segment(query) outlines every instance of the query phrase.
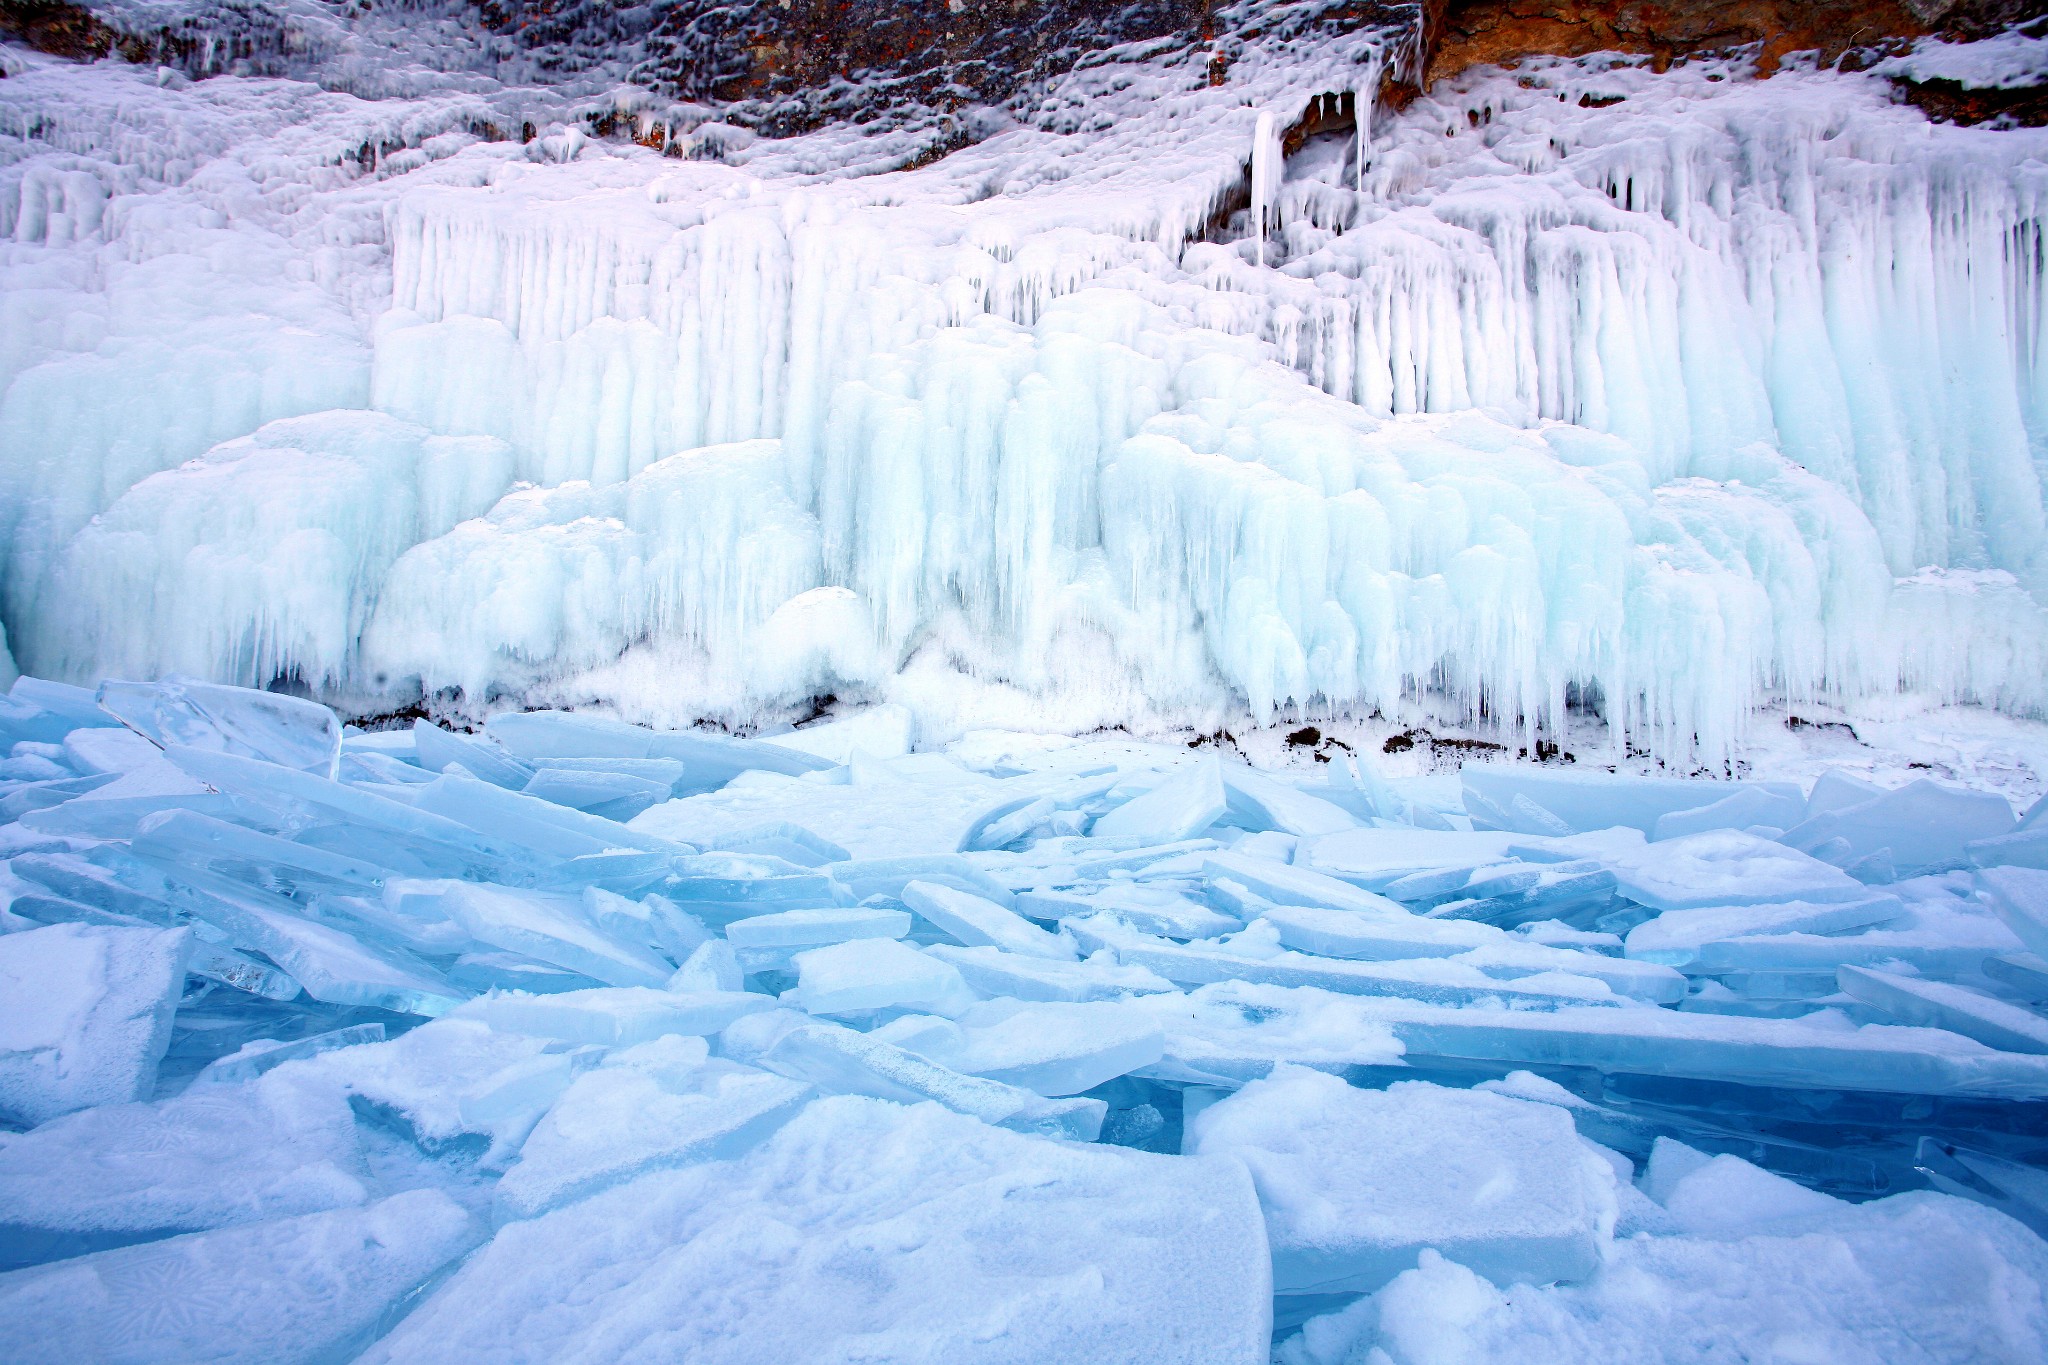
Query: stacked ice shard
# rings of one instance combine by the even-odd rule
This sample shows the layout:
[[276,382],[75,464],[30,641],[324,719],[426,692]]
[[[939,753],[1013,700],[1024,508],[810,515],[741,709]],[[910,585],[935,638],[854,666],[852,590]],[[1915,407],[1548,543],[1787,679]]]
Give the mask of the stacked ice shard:
[[[1312,783],[1179,748],[986,736],[944,752],[876,751],[888,719],[856,715],[767,740],[642,729],[579,712],[505,713],[478,731],[352,731],[311,701],[176,680],[81,689],[25,678],[0,708],[0,1111],[0,1300],[21,1360],[590,1358],[1195,1361],[1423,1359],[1445,1331],[1516,1360],[1641,1355],[1657,1334],[1749,1333],[1826,1344],[1831,1358],[1952,1358],[1969,1320],[2001,1360],[2048,1350],[2048,877],[2003,798],[1923,781],[1893,791],[1834,773],[1815,784],[1678,781],[1544,768],[1467,768],[1460,804],[1398,803],[1422,824],[1350,812],[1339,798],[1386,782]],[[660,801],[623,823],[590,808],[615,778],[661,785]]]

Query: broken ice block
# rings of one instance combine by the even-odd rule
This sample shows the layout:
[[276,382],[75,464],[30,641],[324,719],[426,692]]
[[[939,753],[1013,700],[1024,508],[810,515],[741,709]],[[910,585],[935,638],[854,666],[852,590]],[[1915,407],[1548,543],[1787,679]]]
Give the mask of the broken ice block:
[[851,897],[861,901],[877,895],[897,897],[911,881],[925,881],[953,887],[990,899],[1007,907],[1013,904],[1012,892],[959,854],[941,854],[839,861],[820,869],[846,888]]
[[1947,1030],[2007,1052],[2048,1053],[2048,1019],[2036,1013],[1958,985],[1846,965],[1837,971],[1840,988],[1852,997],[1906,1023]]
[[1811,852],[1838,839],[1843,842],[1830,860],[1844,866],[1886,852],[1899,879],[1970,865],[1967,844],[2009,834],[2016,823],[2008,802],[1994,793],[1966,791],[1922,779],[1859,803],[1822,811],[1784,833],[1784,843]]
[[1273,907],[1263,918],[1278,931],[1280,944],[1307,954],[1364,961],[1395,961],[1448,957],[1503,981],[1554,971],[1604,981],[1613,992],[1660,1004],[1674,1004],[1686,994],[1686,979],[1672,968],[1548,946],[1488,925],[1456,920],[1433,920],[1410,916],[1383,918],[1313,907]]
[[696,731],[656,731],[603,718],[560,712],[532,712],[495,717],[485,727],[490,737],[524,760],[618,757],[681,760],[686,766],[687,776],[675,786],[676,795],[715,790],[745,771],[758,770],[790,775],[833,767],[832,761],[789,747]]
[[187,929],[125,928],[64,924],[0,935],[0,1095],[0,1119],[31,1126],[77,1109],[148,1098],[170,1039],[172,1021],[182,990],[193,937]]
[[[483,878],[533,874],[549,860],[514,842],[481,833],[456,821],[421,810],[367,790],[325,780],[286,767],[229,754],[173,745],[165,751],[168,758],[189,774],[220,791],[268,809],[297,826],[324,819],[396,836],[415,855],[433,860],[440,875]],[[215,813],[180,801],[170,804]]]
[[10,1323],[8,1354],[16,1362],[137,1361],[305,1361],[346,1358],[398,1304],[481,1240],[481,1229],[464,1209],[439,1190],[413,1189],[365,1207],[341,1209],[181,1236],[0,1276],[0,1318]]
[[1667,911],[1629,931],[1624,948],[1629,958],[1683,968],[1698,963],[1705,946],[1732,939],[1782,934],[1837,934],[1888,922],[1905,913],[1906,905],[1895,896],[1880,894],[1853,900],[1818,904],[1798,899],[1776,904],[1715,906]]
[[433,1016],[459,1003],[462,996],[425,966],[394,950],[375,947],[330,924],[309,919],[292,903],[210,873],[184,868],[168,869],[187,909],[225,934],[236,947],[263,954],[291,974],[314,999],[336,1004],[377,1006],[399,1012]]
[[[1165,1036],[1153,1015],[1121,1003],[1061,1004],[1023,1004],[990,1001],[929,1042],[907,1041],[901,1045],[955,1070],[1017,1086],[1048,1097],[1076,1095],[1161,1060]],[[888,1037],[886,1028],[873,1036]]]
[[1043,920],[1063,920],[1107,912],[1139,932],[1183,940],[1211,938],[1243,928],[1243,922],[1168,887],[1118,882],[1086,893],[1026,892],[1017,895],[1019,912]]
[[903,888],[902,899],[916,914],[966,946],[991,946],[1026,955],[1053,959],[1072,960],[1077,956],[1071,943],[1029,922],[1014,911],[983,897],[932,882],[912,881]]
[[414,895],[427,902],[481,942],[538,959],[614,986],[659,986],[671,975],[674,968],[645,946],[622,941],[595,928],[578,899],[487,884],[447,882],[424,883],[388,882],[386,897]]
[[1323,906],[1337,909],[1380,914],[1402,914],[1401,907],[1383,896],[1362,890],[1340,879],[1306,867],[1285,864],[1229,852],[1206,854],[1202,862],[1202,877],[1207,884],[1228,880],[1276,904]]
[[1806,818],[1806,804],[1796,793],[1763,786],[1749,786],[1697,808],[1669,812],[1657,818],[1650,833],[1653,840],[1660,841],[1716,830],[1745,830],[1758,826],[1787,830]]
[[500,746],[445,730],[425,720],[415,720],[411,734],[418,765],[427,773],[442,773],[452,764],[460,764],[472,777],[509,790],[519,790],[533,777],[534,768],[504,751]]
[[147,860],[183,863],[248,882],[263,889],[302,899],[321,892],[374,893],[395,870],[364,858],[329,851],[189,811],[175,810],[144,818],[138,825],[132,845],[137,856]]
[[694,950],[665,985],[663,989],[684,993],[711,991],[737,992],[743,989],[743,968],[732,945],[725,939],[711,939]]
[[626,1359],[656,1340],[670,1358],[706,1365],[861,1359],[938,1362],[1144,1361],[1151,1365],[1265,1365],[1272,1351],[1271,1282],[1257,1200],[1241,1165],[1224,1159],[1185,1159],[1021,1137],[938,1108],[840,1096],[813,1102],[764,1144],[734,1162],[661,1171],[528,1222],[513,1224],[365,1355],[364,1364],[498,1360]]
[[1475,831],[1434,831],[1399,828],[1378,828],[1349,831],[1304,842],[1293,864],[1334,877],[1382,894],[1387,886],[1405,876],[1448,868],[1471,868],[1505,860],[1510,847],[1526,837],[1510,832]]
[[1233,764],[1218,766],[1225,792],[1228,812],[1235,824],[1249,830],[1272,830],[1307,838],[1357,828],[1361,822],[1343,808],[1245,766]]
[[1103,1101],[1090,1099],[1050,1099],[1002,1082],[961,1074],[870,1035],[832,1024],[810,1024],[790,1030],[770,1047],[761,1062],[764,1067],[835,1093],[864,1095],[906,1103],[934,1100],[950,1109],[1014,1131],[1085,1142],[1095,1141],[1108,1106]]
[[622,1052],[572,1082],[521,1146],[520,1159],[507,1171],[494,1192],[497,1223],[531,1218],[653,1171],[699,1162],[731,1159],[756,1145],[802,1108],[813,1092],[809,1084],[723,1061],[706,1061],[660,1042]]
[[125,1243],[360,1204],[371,1197],[354,1118],[342,1094],[330,1088],[274,1077],[257,1084],[204,1085],[161,1103],[113,1103],[68,1114],[0,1143],[0,1270],[80,1255]]
[[1569,1115],[1557,1108],[1475,1091],[1404,1081],[1381,1091],[1355,1089],[1332,1075],[1282,1064],[1270,1076],[1203,1110],[1190,1124],[1194,1154],[1235,1156],[1249,1166],[1267,1218],[1277,1293],[1370,1293],[1413,1265],[1428,1246],[1501,1284],[1580,1280],[1597,1271],[1618,1210],[1612,1168],[1578,1137]]
[[341,724],[332,710],[313,702],[282,694],[169,677],[154,683],[110,681],[100,684],[97,699],[102,710],[162,747],[177,745],[257,759],[331,779],[335,776],[341,748]]
[[1118,964],[1111,953],[1101,953],[1077,963],[1011,954],[992,947],[960,947],[940,944],[925,948],[925,954],[953,965],[972,988],[989,996],[1008,996],[1019,1000],[1080,1002],[1119,999],[1136,994],[1175,992],[1174,984],[1146,968]]
[[[1649,836],[1660,818],[1675,812],[1695,810],[1744,792],[1761,790],[1799,801],[1801,793],[1795,784],[1709,781],[1468,764],[1459,773],[1464,790],[1507,812],[1518,795],[1555,816],[1574,832],[1586,832],[1618,826],[1632,827]],[[1560,831],[1515,825],[1508,827],[1532,834],[1552,834]]]
[[726,938],[738,949],[800,949],[865,938],[902,938],[909,932],[913,917],[904,911],[869,907],[835,907],[774,912],[733,921],[726,926]]
[[1369,962],[1320,957],[1281,949],[1276,928],[1256,924],[1237,940],[1217,945],[1183,945],[1138,934],[1101,917],[1069,927],[1085,948],[1111,948],[1121,963],[1145,967],[1180,985],[1198,985],[1232,980],[1370,995],[1385,995],[1450,1005],[1508,1004],[1537,1009],[1586,1004],[1619,1005],[1630,1003],[1614,993],[1603,980],[1546,969],[1514,980],[1499,980],[1474,966],[1448,958]]
[[2018,868],[1997,868],[1977,872],[1975,885],[1981,897],[2029,950],[2038,956],[2048,957],[2048,871]]
[[1200,760],[1169,776],[1157,786],[1096,818],[1089,832],[1094,837],[1135,837],[1163,843],[1189,838],[1220,819],[1229,808],[1219,762],[1212,758]]
[[970,1006],[976,999],[955,967],[894,939],[859,939],[795,954],[799,985],[784,993],[784,1000],[814,1014],[846,1014],[893,1008],[916,1009],[942,1014],[956,1013]]
[[628,821],[651,806],[670,799],[671,782],[644,778],[622,773],[545,768],[539,772],[520,789],[525,795],[618,822]]
[[565,859],[620,849],[632,849],[656,853],[687,854],[691,849],[609,820],[451,772],[419,789],[412,808],[422,813],[437,815],[493,837],[510,840],[553,857]]
[[1644,845],[1637,851],[1609,858],[1622,896],[1659,910],[1781,902],[1842,902],[1866,899],[1867,887],[1838,868],[1778,843],[1734,830],[1719,830]]
[[479,1020],[500,1031],[550,1038],[573,1044],[593,1044],[609,1048],[628,1047],[668,1035],[704,1036],[720,1031],[742,1016],[773,1008],[774,1002],[767,996],[742,992],[676,992],[640,987],[612,987],[544,994],[495,993],[470,1001],[450,1013],[450,1018]]

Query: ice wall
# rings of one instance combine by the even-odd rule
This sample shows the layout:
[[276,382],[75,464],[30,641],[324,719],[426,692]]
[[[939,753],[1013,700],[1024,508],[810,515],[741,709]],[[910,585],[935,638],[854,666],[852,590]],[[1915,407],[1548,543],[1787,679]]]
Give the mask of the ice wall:
[[[839,686],[889,692],[903,669],[940,665],[1047,699],[1070,724],[1389,708],[1425,688],[1508,725],[1555,726],[1570,696],[1598,697],[1617,734],[1674,754],[1726,755],[1761,699],[1849,698],[1898,688],[2039,711],[2044,695],[2042,462],[2048,427],[2041,245],[2044,134],[1930,126],[1864,76],[1695,65],[1660,74],[1598,59],[1471,75],[1358,132],[1312,139],[1282,164],[1278,131],[1400,53],[1385,39],[1255,52],[1213,87],[1201,53],[1132,54],[1073,74],[1006,130],[920,169],[859,176],[860,140],[844,130],[736,145],[726,165],[549,132],[527,144],[482,138],[483,95],[373,101],[231,78],[164,90],[121,70],[30,70],[0,90],[22,119],[6,168],[9,386],[0,404],[9,637],[24,669],[68,676],[186,671],[259,684],[284,674],[352,696],[608,694],[648,714],[749,716]],[[201,90],[232,126],[175,168],[126,132],[140,115],[75,116],[61,152],[27,122],[61,91],[90,80],[104,106],[176,123]],[[364,162],[335,148],[372,132],[396,150]]]

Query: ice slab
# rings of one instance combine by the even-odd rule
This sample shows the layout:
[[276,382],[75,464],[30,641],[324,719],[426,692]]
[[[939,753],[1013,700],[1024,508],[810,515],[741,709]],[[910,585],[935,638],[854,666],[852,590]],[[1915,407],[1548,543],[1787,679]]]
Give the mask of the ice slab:
[[784,734],[765,737],[762,742],[816,756],[837,765],[850,762],[857,753],[876,758],[894,758],[910,753],[915,745],[917,733],[916,715],[906,706],[886,702],[840,718],[808,725]]
[[670,799],[673,780],[651,779],[624,773],[543,768],[520,789],[525,795],[617,822],[628,821],[654,805]]
[[1767,787],[1756,786],[1747,788],[1697,808],[1673,811],[1658,817],[1650,833],[1652,840],[1660,841],[1718,830],[1745,830],[1760,826],[1783,830],[1791,828],[1806,818],[1807,804],[1797,794]]
[[498,1224],[530,1218],[657,1170],[735,1157],[756,1145],[795,1114],[812,1096],[810,1085],[725,1061],[706,1061],[701,1044],[692,1052],[676,1037],[630,1049],[576,1078],[523,1143],[519,1159],[506,1173],[494,1191],[494,1212]]
[[798,984],[784,994],[784,1000],[814,1014],[853,1014],[882,1009],[912,1009],[944,1014],[958,1013],[973,1003],[975,996],[954,966],[895,939],[857,939],[795,954]]
[[2039,956],[2048,956],[2048,871],[2017,868],[1986,869],[1976,874],[1975,885],[1982,898],[2029,951]]
[[535,1220],[511,1225],[364,1358],[367,1365],[410,1361],[616,1359],[651,1341],[700,1365],[871,1359],[918,1365],[973,1361],[1144,1361],[1164,1365],[1265,1365],[1271,1345],[1270,1276],[1255,1194],[1241,1167],[1227,1160],[1189,1160],[1026,1139],[928,1105],[903,1108],[857,1097],[816,1101],[760,1148],[738,1160],[658,1173]]
[[109,1103],[56,1118],[26,1133],[0,1137],[0,1269],[19,1267],[187,1232],[359,1205],[372,1197],[353,1116],[339,1091],[281,1076],[269,1076],[249,1085],[203,1086],[163,1103]]
[[1106,912],[1137,931],[1182,940],[1211,938],[1243,928],[1243,922],[1170,887],[1114,882],[1100,889],[1081,892],[1020,892],[1016,898],[1019,912],[1041,920],[1058,921]]
[[1659,1004],[1675,1004],[1687,992],[1684,975],[1667,967],[1545,945],[1491,926],[1466,921],[1425,919],[1413,916],[1374,917],[1324,908],[1287,906],[1268,909],[1263,918],[1275,928],[1281,945],[1310,955],[1366,961],[1400,961],[1427,958],[1449,958],[1506,981],[1550,971],[1602,980],[1616,993]]
[[1371,1292],[1415,1265],[1424,1248],[1432,1248],[1500,1284],[1582,1280],[1597,1271],[1617,1214],[1613,1171],[1580,1137],[1563,1110],[1487,1093],[1405,1081],[1381,1091],[1357,1089],[1334,1077],[1301,1066],[1285,1065],[1202,1112],[1190,1123],[1191,1151],[1202,1156],[1235,1156],[1249,1167],[1267,1218],[1276,1293]]
[[875,1033],[955,1070],[992,1079],[1051,1097],[1080,1094],[1113,1079],[1158,1062],[1164,1053],[1164,1034],[1152,1014],[1114,1001],[1082,1004],[1016,1004],[993,1001],[970,1012],[958,1024],[930,1030],[918,1038],[898,1038],[892,1031],[909,1020],[886,1026]]
[[1474,867],[1505,860],[1510,847],[1525,837],[1511,832],[1481,831],[1438,831],[1403,828],[1358,829],[1305,841],[1294,860],[1295,864],[1377,891],[1406,876],[1453,867]]
[[292,903],[196,870],[178,869],[173,876],[194,890],[187,903],[195,915],[223,933],[235,946],[267,957],[288,972],[314,999],[336,1004],[375,1006],[403,1013],[436,1016],[461,1001],[463,995],[425,965],[399,950],[372,946],[340,928],[305,917]]
[[1296,866],[1230,852],[1208,854],[1202,858],[1202,877],[1211,886],[1228,881],[1277,904],[1321,906],[1364,913],[1391,914],[1404,913],[1397,903],[1309,867]]
[[1907,907],[1898,897],[1880,894],[1847,901],[1816,903],[1795,899],[1784,903],[1718,906],[1669,910],[1629,931],[1624,950],[1631,959],[1686,968],[1700,962],[1708,946],[1732,939],[1785,934],[1838,934],[1885,923],[1903,916]]
[[1605,1072],[1684,1077],[1790,1088],[2026,1100],[2048,1099],[2048,1058],[1998,1051],[1945,1031],[1872,1024],[1857,1027],[1829,1014],[1782,1020],[1653,1009],[1459,1010],[1391,997],[1358,998],[1364,1013],[1390,1027],[1412,1064],[1434,1059],[1504,1064],[1584,1066]]
[[2006,1051],[2040,1054],[2048,1052],[2048,1017],[1958,985],[1846,965],[1837,972],[1842,991],[1905,1023],[1947,1030]]
[[[432,863],[437,874],[485,879],[515,874],[532,876],[550,860],[515,842],[479,833],[466,825],[361,788],[326,780],[287,767],[228,754],[174,745],[166,750],[167,757],[187,773],[219,791],[270,811],[278,821],[298,828],[325,820],[396,837],[407,851]],[[180,802],[166,803],[231,820],[237,811],[218,812]]]
[[534,767],[518,759],[498,745],[448,731],[424,720],[416,720],[412,728],[413,754],[420,768],[429,773],[441,773],[453,765],[459,765],[473,777],[508,790],[520,790],[534,775]]
[[909,932],[913,917],[905,911],[859,906],[783,911],[731,921],[725,928],[726,938],[738,949],[794,949],[812,947],[862,938],[902,938]]
[[366,1119],[399,1133],[431,1154],[460,1148],[467,1141],[477,1146],[515,1147],[565,1088],[603,1055],[596,1047],[576,1048],[544,1038],[495,1031],[477,1019],[437,1019],[389,1041],[333,1051],[291,1065],[285,1072],[339,1086]]
[[1027,956],[1072,961],[1078,956],[1070,942],[1028,921],[1022,916],[987,898],[933,882],[913,881],[904,886],[900,898],[917,915],[966,946],[989,946]]
[[421,813],[439,816],[495,838],[512,840],[551,857],[565,859],[627,849],[663,854],[688,854],[691,848],[635,830],[622,823],[569,808],[535,796],[509,791],[452,771],[419,789],[412,807]]
[[790,775],[830,768],[832,761],[793,748],[697,731],[654,731],[599,717],[542,711],[494,717],[486,726],[486,733],[510,752],[530,762],[544,759],[605,757],[673,759],[685,763],[687,775],[678,790],[708,791],[720,788],[743,772],[754,770]]
[[2029,1360],[2048,1348],[2048,1313],[2029,1289],[2016,1302],[2010,1285],[2038,1285],[2048,1273],[2048,1246],[2011,1219],[1951,1196],[1918,1191],[1856,1205],[1815,1194],[1723,1156],[1676,1180],[1671,1201],[1691,1210],[1732,1207],[1747,1220],[1719,1230],[1691,1230],[1617,1240],[1603,1269],[1583,1284],[1502,1291],[1457,1262],[1433,1253],[1372,1298],[1308,1324],[1300,1338],[1276,1357],[1283,1365],[1342,1365],[1376,1349],[1395,1362],[1500,1360],[1530,1365],[1669,1359],[1676,1343],[1710,1340],[1731,1359],[1801,1358],[1831,1361]]
[[1782,838],[1789,845],[1811,851],[1841,840],[1832,859],[1844,866],[1887,853],[1897,878],[1907,878],[1971,864],[1967,844],[2012,833],[2016,822],[2009,803],[1996,793],[1963,790],[1921,779],[1861,802],[1824,811],[1786,831]]
[[772,1008],[775,1002],[763,995],[736,991],[680,992],[639,987],[612,987],[544,994],[495,992],[462,1005],[447,1017],[479,1020],[495,1030],[609,1048],[629,1047],[669,1035],[701,1036],[716,1033],[743,1016]]
[[1512,980],[1496,979],[1477,967],[1449,958],[1367,962],[1323,957],[1280,949],[1275,931],[1270,950],[1255,956],[1237,946],[1183,945],[1151,938],[1096,919],[1072,928],[1084,947],[1110,947],[1122,964],[1144,967],[1180,985],[1200,985],[1233,980],[1282,986],[1311,987],[1353,994],[1397,997],[1454,1006],[1496,1003],[1539,1009],[1588,1004],[1617,1005],[1629,1003],[1596,978],[1552,971],[1535,972]]
[[258,759],[330,779],[335,776],[341,749],[341,723],[331,709],[297,697],[172,677],[155,683],[109,681],[101,684],[98,695],[99,706],[134,731],[165,748],[177,745]]
[[147,1099],[167,1048],[193,942],[190,930],[59,925],[0,935],[0,1118],[32,1126],[81,1108]]
[[1197,760],[1149,790],[1098,817],[1088,832],[1098,838],[1139,838],[1164,844],[1192,837],[1224,816],[1229,806],[1220,763],[1213,759]]
[[387,902],[395,898],[423,900],[481,942],[558,966],[612,986],[659,986],[675,970],[649,948],[621,940],[596,928],[575,898],[474,883],[394,881],[386,886]]
[[0,1318],[9,1322],[9,1356],[20,1362],[242,1361],[257,1363],[341,1358],[371,1336],[390,1308],[480,1241],[481,1229],[461,1207],[439,1190],[417,1189],[369,1205],[181,1236],[0,1276]]
[[1359,818],[1331,802],[1240,764],[1219,765],[1219,772],[1226,794],[1228,813],[1233,822],[1245,829],[1277,831],[1305,838],[1327,835],[1359,827]]
[[1459,775],[1464,791],[1499,811],[1511,814],[1518,798],[1554,816],[1567,827],[1559,831],[1523,819],[1501,826],[1517,833],[1542,835],[1588,832],[1618,826],[1634,828],[1651,836],[1659,819],[1676,812],[1696,810],[1745,792],[1760,791],[1801,801],[1799,787],[1789,783],[1749,783],[1566,772],[1545,769],[1467,764]]
[[1869,894],[1865,886],[1839,869],[1787,846],[1738,831],[1717,830],[1648,844],[1637,851],[1609,858],[1621,894],[1646,906],[1666,911],[1700,907],[1799,901],[1828,902],[1862,900]]
[[987,996],[1006,996],[1025,1001],[1083,1002],[1121,999],[1129,995],[1175,992],[1173,983],[1147,968],[1118,964],[1110,952],[1101,952],[1077,963],[1007,953],[992,947],[962,947],[940,944],[924,949],[927,955],[953,965],[970,987]]
[[891,1044],[885,1039],[832,1024],[804,1024],[781,1035],[759,1060],[762,1067],[816,1085],[828,1092],[864,1095],[911,1104],[930,1099],[952,1110],[1013,1131],[1091,1143],[1098,1135],[1108,1106],[1099,1099],[1048,1098],[1000,1081],[964,1074]]

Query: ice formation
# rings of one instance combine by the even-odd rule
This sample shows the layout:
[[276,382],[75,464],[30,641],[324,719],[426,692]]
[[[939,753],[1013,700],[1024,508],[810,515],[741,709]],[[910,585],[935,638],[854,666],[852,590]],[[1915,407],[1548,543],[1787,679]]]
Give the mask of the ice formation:
[[[1116,50],[977,125],[977,141],[919,166],[844,128],[762,139],[637,92],[518,85],[464,67],[461,49],[371,15],[345,42],[326,11],[299,13],[301,76],[207,78],[7,54],[0,303],[0,615],[14,662],[37,676],[291,680],[361,710],[603,698],[642,718],[753,720],[829,692],[915,701],[940,733],[969,723],[961,674],[1064,728],[1392,709],[1421,692],[1508,729],[1556,731],[1571,704],[1599,710],[1617,746],[1726,759],[1756,705],[1914,692],[2032,712],[2042,708],[2048,321],[2042,305],[2042,133],[1932,126],[1873,75],[1694,62],[1663,73],[1611,58],[1475,71],[1392,112],[1372,109],[1381,71],[1407,60],[1403,29],[1301,30],[1288,7],[1247,0],[1217,13],[1235,55],[1156,44]],[[1898,59],[2019,71],[2038,39]],[[1285,132],[1348,101],[1366,117],[1292,145]],[[637,134],[633,143],[585,135],[590,102]]]
[[[1186,746],[992,732],[912,753],[886,707],[762,740],[638,728],[586,712],[510,712],[466,736],[430,724],[364,734],[314,702],[219,684],[109,682],[92,692],[24,677],[0,704],[0,1297],[21,1360],[587,1359],[1308,1362],[1690,1358],[1704,1340],[1830,1359],[2038,1360],[2048,1347],[2048,852],[2004,798],[1933,782],[1683,780],[1475,763],[1459,781],[1371,776],[1350,762],[1269,772]],[[604,778],[661,788],[623,821],[587,809],[617,800]]]
[[[1313,0],[1216,4],[1213,41],[1130,43],[935,126],[761,134],[616,79],[617,64],[547,72],[480,52],[458,6],[227,8],[279,39],[257,67],[207,48],[158,69],[0,49],[0,1299],[10,1359],[1358,1362],[2048,1357],[2048,809],[2037,776],[1959,786],[1928,764],[1773,772],[1752,741],[1759,708],[1973,702],[2022,718],[2048,711],[2047,131],[1938,126],[1890,97],[1887,73],[1995,90],[2036,77],[2043,39],[1920,45],[1867,72],[1595,57],[1471,71],[1396,108],[1375,108],[1385,72],[1413,74],[1413,29],[1321,23]],[[1579,726],[1581,761],[1399,776],[1314,729],[1296,766],[1246,763],[1221,723],[1362,725],[1420,706],[1538,754]],[[181,0],[107,0],[104,13],[174,16]]]

